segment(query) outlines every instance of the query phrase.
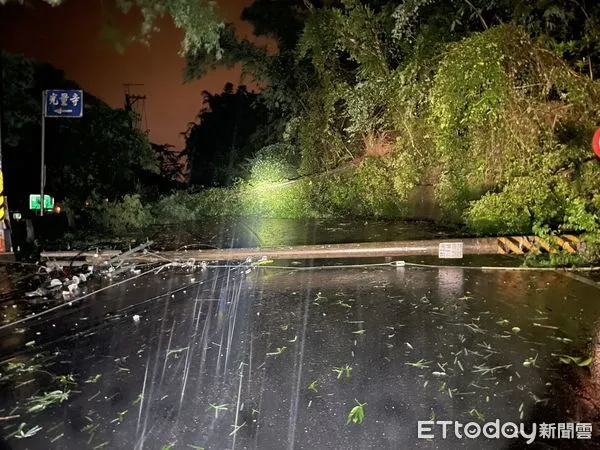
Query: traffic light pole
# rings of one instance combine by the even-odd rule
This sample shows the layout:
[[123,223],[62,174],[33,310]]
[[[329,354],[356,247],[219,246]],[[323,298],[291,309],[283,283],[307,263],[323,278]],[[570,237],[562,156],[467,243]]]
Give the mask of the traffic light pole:
[[40,187],[40,216],[44,216],[44,199],[45,177],[45,120],[46,112],[47,92],[44,90],[42,93],[42,106],[41,129],[41,164]]

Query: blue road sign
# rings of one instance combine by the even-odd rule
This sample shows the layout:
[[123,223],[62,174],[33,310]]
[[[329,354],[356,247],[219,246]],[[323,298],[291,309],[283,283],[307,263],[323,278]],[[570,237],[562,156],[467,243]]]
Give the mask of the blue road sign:
[[79,118],[83,116],[83,90],[47,90],[45,97],[45,117],[56,118],[56,117]]

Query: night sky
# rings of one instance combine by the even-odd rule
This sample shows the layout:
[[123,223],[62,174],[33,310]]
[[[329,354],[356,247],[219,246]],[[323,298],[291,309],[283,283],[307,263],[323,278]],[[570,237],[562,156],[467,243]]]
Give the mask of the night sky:
[[[64,71],[67,78],[76,82],[85,90],[90,92],[114,107],[122,107],[124,103],[124,83],[140,83],[145,85],[133,93],[146,94],[146,118],[151,140],[157,143],[169,143],[181,148],[184,144],[180,134],[195,117],[201,108],[201,91],[220,92],[228,80],[236,84],[240,82],[240,69],[218,69],[200,80],[183,84],[184,59],[178,55],[182,34],[175,28],[170,19],[166,18],[159,23],[161,30],[153,36],[149,47],[138,44],[130,45],[122,55],[117,52],[114,45],[100,39],[100,32],[107,19],[106,12],[115,9],[108,4],[112,0],[65,0],[61,6],[53,7],[36,0],[25,6],[14,3],[0,7],[0,48],[11,52],[22,53],[41,62],[47,62]],[[221,0],[219,9],[226,22],[234,22],[240,35],[250,37],[252,33],[252,26],[239,20],[241,12],[252,0]],[[140,15],[134,11],[126,15],[118,13],[118,28],[126,32],[137,30],[141,21]],[[253,83],[246,81],[249,87],[254,88]]]

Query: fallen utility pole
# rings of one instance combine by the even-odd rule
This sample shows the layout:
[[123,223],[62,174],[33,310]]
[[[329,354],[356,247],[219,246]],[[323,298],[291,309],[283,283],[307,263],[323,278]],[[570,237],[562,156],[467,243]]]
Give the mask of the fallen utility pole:
[[[405,242],[361,243],[295,246],[266,248],[253,248],[202,250],[182,252],[162,252],[161,256],[170,260],[185,259],[192,259],[208,261],[228,261],[265,258],[270,259],[311,259],[392,257],[407,256],[438,255],[439,241],[407,241]],[[447,240],[443,243],[463,243],[463,254],[486,254],[497,253],[496,239],[473,239],[466,242],[462,240]],[[152,257],[151,254],[142,256]]]
[[[364,243],[288,246],[265,248],[237,248],[209,250],[192,250],[134,253],[148,245],[147,243],[131,251],[120,254],[116,259],[133,263],[150,263],[170,261],[242,261],[247,259],[256,260],[263,258],[272,259],[306,259],[359,258],[420,256],[437,256],[441,258],[460,258],[464,255],[477,255],[510,254],[522,255],[529,252],[555,252],[561,249],[570,253],[575,253],[579,250],[580,242],[576,236],[565,235],[542,239],[538,237],[502,237],[407,241]],[[79,258],[83,256],[95,263],[113,261],[116,255],[109,253],[78,253]],[[46,252],[41,255],[43,259],[59,259],[71,256],[77,252]]]
[[145,250],[154,243],[152,241],[148,241],[136,247],[125,252],[119,254],[115,256],[106,262],[108,264],[112,264],[119,261],[126,261],[130,257],[138,252]]
[[115,251],[110,250],[106,251],[84,251],[86,252],[70,251],[42,252],[40,256],[43,261],[47,261],[50,263],[47,267],[56,267],[56,268],[68,266],[73,267],[79,267],[85,265],[91,265],[95,266],[107,263],[109,259],[117,256],[122,253],[119,251]]
[[74,267],[88,264],[91,265],[111,265],[117,263],[124,263],[130,260],[132,256],[139,252],[146,251],[148,247],[152,245],[154,241],[148,241],[130,250],[123,252],[110,250],[106,251],[86,251],[82,252],[72,251],[44,252],[40,255],[43,260],[49,260],[51,265],[59,267],[70,266]]

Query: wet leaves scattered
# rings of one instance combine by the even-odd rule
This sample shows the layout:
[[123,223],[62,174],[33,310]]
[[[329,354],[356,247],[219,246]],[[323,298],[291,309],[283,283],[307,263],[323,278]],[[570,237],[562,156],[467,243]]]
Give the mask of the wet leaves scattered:
[[408,362],[404,364],[421,369],[428,369],[430,363],[431,365],[432,361],[427,361],[423,359],[420,360],[416,362]]
[[268,356],[276,356],[281,354],[285,351],[287,347],[283,346],[284,347],[278,347],[275,352],[271,352],[266,354]]
[[54,404],[59,404],[69,399],[70,391],[68,390],[54,390],[56,391],[47,392],[42,395],[36,396],[31,397],[28,402],[30,405],[26,412],[31,413],[41,412],[50,406]]
[[483,414],[476,409],[474,408],[469,411],[469,413],[470,415],[480,421],[483,422],[485,421],[485,418]]
[[85,381],[86,384],[91,384],[96,383],[100,380],[101,376],[101,374],[97,374],[91,377],[86,380]]
[[365,413],[364,408],[368,403],[361,403],[355,399],[357,405],[352,408],[349,413],[347,420],[347,424],[354,423],[362,423],[365,417]]
[[346,379],[350,378],[352,371],[352,367],[348,365],[346,365],[342,367],[336,367],[331,370],[336,373],[337,373],[337,379],[341,379],[345,374]]
[[580,367],[586,367],[590,366],[593,361],[592,357],[585,358],[583,357],[575,357],[568,355],[560,355],[554,354],[552,355],[558,357],[560,362],[564,364],[574,364]]
[[[37,397],[38,401],[50,392],[70,392],[65,400],[69,406],[83,404],[85,438],[80,444],[86,448],[112,448],[114,429],[124,434],[127,427],[161,418],[168,393],[173,411],[194,402],[194,424],[203,426],[217,418],[222,440],[237,433],[245,424],[249,427],[236,437],[246,444],[255,415],[231,425],[239,393],[244,397],[246,390],[265,389],[271,402],[261,403],[261,420],[273,421],[297,399],[288,396],[290,383],[295,382],[301,399],[297,423],[327,411],[348,412],[347,424],[363,424],[366,403],[349,404],[348,400],[377,384],[380,372],[388,381],[416,388],[421,415],[429,415],[431,405],[439,412],[451,410],[483,420],[484,415],[492,418],[502,403],[511,400],[510,415],[525,420],[537,403],[548,403],[547,381],[538,383],[540,372],[554,382],[555,369],[563,363],[583,367],[591,366],[593,358],[567,356],[567,352],[585,356],[580,335],[556,314],[529,314],[530,320],[523,320],[526,304],[495,304],[479,292],[461,297],[464,290],[438,296],[430,286],[414,294],[402,284],[395,292],[391,281],[364,282],[365,288],[332,286],[320,285],[318,294],[300,291],[295,277],[286,297],[240,290],[247,298],[228,297],[220,316],[209,316],[213,304],[190,297],[195,309],[175,312],[194,325],[191,334],[183,325],[157,347],[157,342],[147,338],[143,351],[139,342],[127,350],[116,347],[114,333],[97,329],[95,334],[85,331],[76,338],[97,343],[108,337],[107,366],[99,365],[97,354],[86,359],[93,365],[70,375],[83,357],[66,357],[65,352],[53,363],[31,357],[15,358],[0,367],[0,381],[20,390],[21,398]],[[3,409],[9,431],[16,433],[19,421],[35,423],[26,415],[44,413],[36,418],[43,432],[30,425],[21,427],[21,440],[34,430],[34,443],[72,439],[70,429],[49,430],[45,420],[59,411],[40,406],[28,412],[36,403],[22,402],[13,413]],[[157,317],[150,308],[143,310],[144,324],[155,323],[169,332],[175,308],[173,301],[163,317]],[[121,321],[141,337],[146,327],[131,325],[132,312],[123,313],[112,307],[113,314],[107,324],[116,328]],[[239,301],[240,315],[246,301],[251,304],[250,317],[254,319],[250,336],[237,334],[248,324],[235,316]],[[190,438],[166,446],[200,449]],[[292,371],[300,356],[304,358],[302,376],[298,380]],[[151,445],[158,449],[173,436],[155,436]],[[391,302],[381,302],[382,293],[373,286],[389,288]],[[25,328],[20,336],[22,343],[33,338],[35,330]],[[162,366],[167,356],[163,378],[153,376],[154,365]],[[105,380],[123,388],[123,394],[111,391]],[[217,377],[212,375],[211,358],[219,362]],[[236,371],[242,356],[247,369]],[[148,386],[142,387],[144,372],[148,373]],[[202,395],[190,395],[191,389],[202,389]],[[282,344],[296,344],[289,353]],[[268,268],[253,271],[255,278]],[[185,308],[185,296],[176,308]],[[93,321],[94,313],[81,314]],[[306,304],[308,317],[303,314],[302,304]],[[380,404],[368,395],[369,404]],[[206,401],[220,399],[206,408]],[[309,323],[303,332],[302,321]],[[330,368],[345,361],[345,366]],[[98,415],[100,408],[109,414]],[[27,353],[36,352],[35,344]],[[522,380],[516,368],[524,372]],[[171,384],[176,390],[164,390]],[[285,386],[286,397],[280,395]],[[46,334],[36,340],[43,342]]]
[[215,413],[215,419],[218,418],[219,412],[224,411],[228,411],[228,404],[222,404],[210,403],[209,406],[209,408],[213,409]]
[[525,367],[529,367],[534,366],[532,367],[537,367],[536,364],[538,356],[538,354],[536,354],[535,357],[530,357],[526,359],[523,363],[524,368]]
[[176,355],[188,350],[189,348],[189,346],[185,347],[179,348],[169,350],[167,353],[167,356]]

